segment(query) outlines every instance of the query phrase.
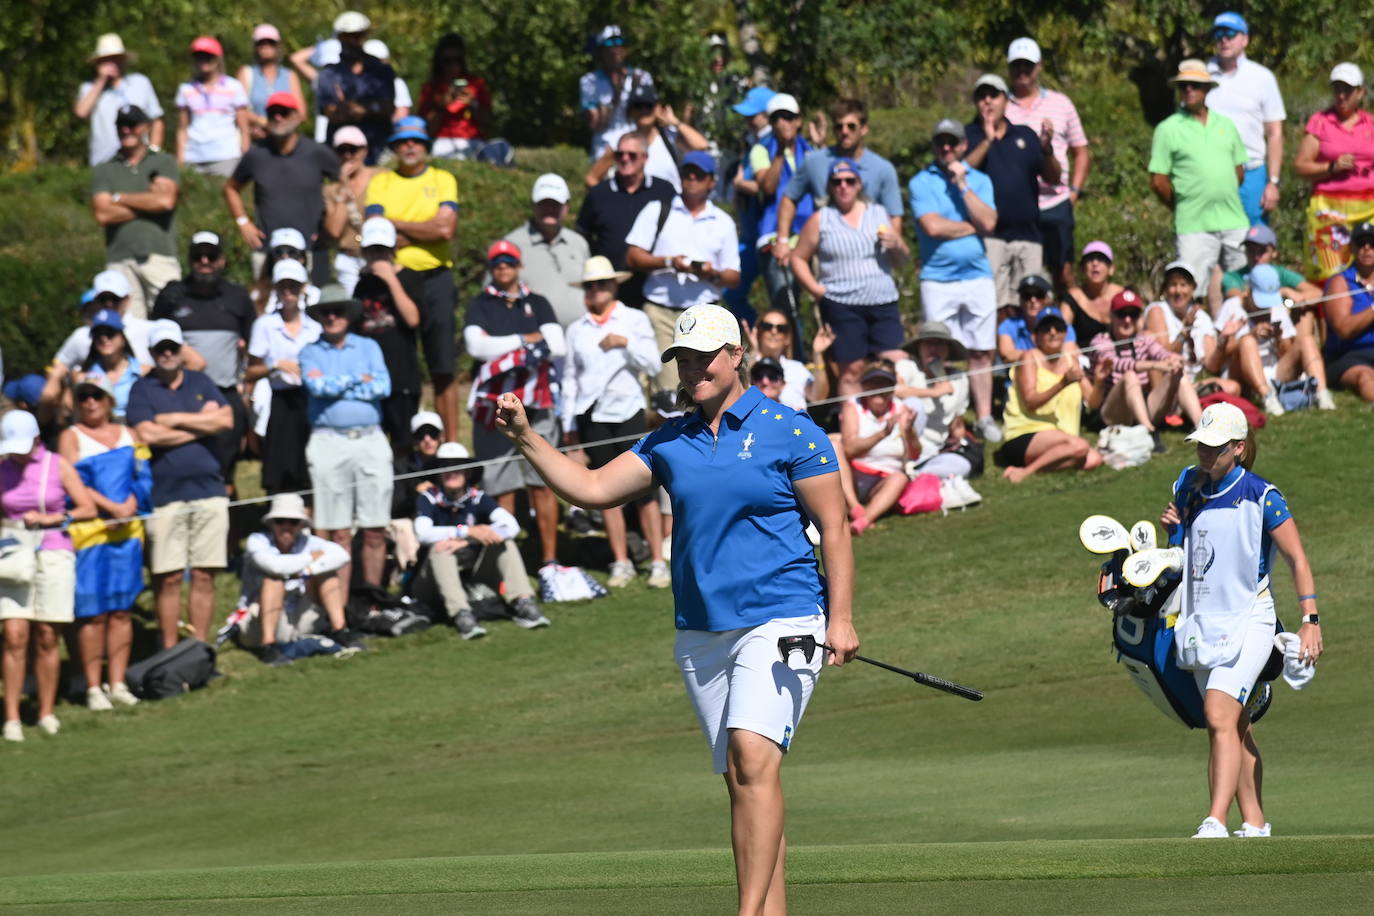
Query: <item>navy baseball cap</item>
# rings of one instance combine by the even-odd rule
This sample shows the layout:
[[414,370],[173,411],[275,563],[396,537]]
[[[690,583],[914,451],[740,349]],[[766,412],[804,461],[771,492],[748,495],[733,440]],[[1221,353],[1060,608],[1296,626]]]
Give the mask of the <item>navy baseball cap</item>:
[[748,91],[743,100],[732,107],[735,112],[746,118],[765,112],[767,103],[776,93],[773,89],[766,87],[754,87]]
[[716,173],[716,163],[714,159],[708,152],[698,150],[690,152],[683,156],[682,167],[684,171],[689,167],[694,167],[713,177]]
[[1248,24],[1241,14],[1233,11],[1227,11],[1216,16],[1212,25],[1212,32],[1221,29],[1230,29],[1248,35]]

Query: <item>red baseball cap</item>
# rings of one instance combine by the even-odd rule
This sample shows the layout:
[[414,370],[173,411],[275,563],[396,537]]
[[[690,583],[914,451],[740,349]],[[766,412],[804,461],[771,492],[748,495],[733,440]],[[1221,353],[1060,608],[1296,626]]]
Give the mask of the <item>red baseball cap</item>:
[[500,240],[490,246],[486,255],[486,260],[490,262],[501,256],[513,258],[517,264],[522,261],[522,257],[520,249],[514,244],[507,240]]
[[218,57],[223,57],[223,51],[221,43],[213,37],[209,36],[199,36],[193,40],[190,46],[190,50],[193,54],[198,52],[211,54]]
[[280,91],[271,94],[267,99],[265,108],[281,107],[299,111],[300,109],[300,103],[296,96],[290,92],[284,91]]
[[1141,299],[1137,293],[1130,289],[1124,289],[1114,296],[1110,304],[1110,309],[1113,313],[1131,310],[1140,311],[1144,308]]

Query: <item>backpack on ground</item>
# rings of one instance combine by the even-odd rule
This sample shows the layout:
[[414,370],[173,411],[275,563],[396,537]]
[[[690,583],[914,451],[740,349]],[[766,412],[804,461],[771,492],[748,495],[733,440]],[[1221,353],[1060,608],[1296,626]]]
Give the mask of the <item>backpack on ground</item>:
[[1149,431],[1143,425],[1112,425],[1105,428],[1099,435],[1098,448],[1101,452],[1105,463],[1116,469],[1122,469],[1143,464],[1149,460],[1153,453],[1154,441]]
[[1279,402],[1287,413],[1312,407],[1316,403],[1317,383],[1314,378],[1305,378],[1277,384],[1276,392]]
[[425,606],[409,597],[395,597],[379,586],[367,584],[353,587],[346,611],[347,624],[350,628],[364,634],[393,637],[397,637],[429,628],[433,622],[431,613]]
[[180,695],[204,686],[217,674],[215,669],[216,653],[214,648],[201,640],[189,637],[131,666],[126,671],[126,684],[134,695],[145,700],[166,698]]

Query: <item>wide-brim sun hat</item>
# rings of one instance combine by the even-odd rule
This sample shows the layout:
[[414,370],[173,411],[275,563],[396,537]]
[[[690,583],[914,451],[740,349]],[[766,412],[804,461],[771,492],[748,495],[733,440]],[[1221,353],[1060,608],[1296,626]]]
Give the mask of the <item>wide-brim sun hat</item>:
[[1205,84],[1214,86],[1218,85],[1216,80],[1207,69],[1206,65],[1201,59],[1186,59],[1179,62],[1177,75],[1169,78],[1170,84],[1185,83],[1194,83]]
[[291,493],[284,493],[274,496],[264,520],[269,522],[275,520],[289,520],[305,522],[309,522],[309,517],[305,510],[304,500],[299,494]]
[[953,336],[947,324],[937,321],[925,321],[919,325],[915,336],[904,344],[902,348],[914,354],[918,344],[922,341],[943,341],[947,343],[950,351],[949,358],[953,360],[964,360],[968,358],[967,347]]
[[1230,403],[1218,403],[1210,405],[1202,412],[1197,428],[1186,437],[1187,441],[1195,442],[1211,447],[1217,447],[1233,441],[1239,441],[1247,438],[1249,430],[1245,416],[1241,409]]
[[88,61],[94,61],[105,58],[130,55],[119,35],[115,33],[106,33],[98,36],[94,52],[88,57]]
[[702,304],[689,307],[679,315],[674,325],[674,337],[670,346],[663,351],[661,360],[664,364],[675,358],[679,349],[708,353],[727,345],[737,347],[741,345],[739,320],[727,309],[717,304]]
[[632,278],[633,274],[627,271],[617,271],[610,260],[604,256],[593,256],[584,263],[582,276],[580,280],[568,282],[570,287],[581,288],[585,283],[607,280],[614,280],[620,284]]
[[362,312],[361,302],[349,295],[342,285],[336,283],[325,286],[321,291],[319,300],[307,307],[306,312],[312,319],[322,322],[324,317],[324,312],[332,308],[344,307],[347,320],[351,323],[361,316]]

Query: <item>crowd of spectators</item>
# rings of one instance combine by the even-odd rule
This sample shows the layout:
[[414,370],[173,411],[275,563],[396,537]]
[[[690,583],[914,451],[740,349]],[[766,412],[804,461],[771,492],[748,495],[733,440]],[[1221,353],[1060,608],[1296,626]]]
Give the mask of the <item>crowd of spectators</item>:
[[[831,424],[854,536],[891,511],[919,511],[922,478],[936,477],[945,507],[979,503],[972,485],[989,453],[1012,483],[1043,471],[1096,469],[1105,459],[1087,435],[1108,424],[1160,431],[1197,422],[1205,397],[1251,398],[1277,416],[1295,387],[1312,407],[1333,409],[1332,387],[1374,403],[1374,125],[1362,106],[1364,74],[1348,61],[1331,71],[1332,105],[1311,118],[1291,167],[1314,186],[1301,269],[1284,265],[1270,221],[1280,209],[1283,103],[1274,74],[1247,57],[1248,24],[1235,12],[1215,18],[1215,57],[1177,65],[1178,110],[1156,127],[1145,184],[1173,211],[1176,251],[1153,303],[1119,278],[1111,243],[1075,240],[1075,214],[1091,176],[1091,147],[1072,100],[1042,85],[1042,48],[1028,36],[1010,43],[1006,69],[972,81],[966,118],[944,117],[931,128],[929,158],[902,187],[895,166],[872,148],[867,105],[845,97],[808,116],[796,97],[727,73],[728,41],[713,35],[710,93],[672,105],[613,24],[593,36],[595,66],[577,87],[590,138],[585,198],[574,217],[568,175],[540,174],[505,237],[483,240],[487,275],[460,310],[452,247],[461,227],[459,181],[435,159],[481,158],[492,149],[491,92],[456,33],[438,38],[416,105],[365,14],[341,13],[330,38],[288,54],[274,25],[253,29],[253,58],[229,77],[220,40],[205,34],[190,42],[190,77],[176,89],[173,138],[157,94],[114,33],[100,36],[73,112],[90,124],[91,212],[105,235],[105,266],[77,302],[79,321],[43,375],[10,380],[0,446],[0,488],[7,534],[37,550],[32,570],[3,586],[5,739],[20,740],[19,693],[32,655],[39,728],[55,734],[60,636],[68,623],[91,710],[137,702],[123,682],[134,638],[130,610],[149,576],[162,645],[211,636],[216,577],[233,567],[249,619],[238,639],[271,665],[291,662],[296,640],[316,634],[351,652],[364,644],[349,623],[350,594],[398,587],[447,616],[465,640],[485,635],[474,585],[486,583],[516,625],[548,626],[528,572],[560,568],[560,527],[586,530],[591,514],[568,512],[494,427],[496,398],[517,391],[535,428],[599,467],[682,406],[674,362],[659,359],[684,308],[724,301],[751,342],[749,377],[772,400]],[[608,585],[669,586],[672,517],[654,493],[598,516],[609,550]],[[251,253],[251,287],[227,280],[229,245],[197,226],[184,253],[175,242],[182,168],[223,179],[224,205]],[[271,505],[259,531],[231,509],[239,458],[256,456]],[[920,324],[909,328],[897,267],[918,257]]]

